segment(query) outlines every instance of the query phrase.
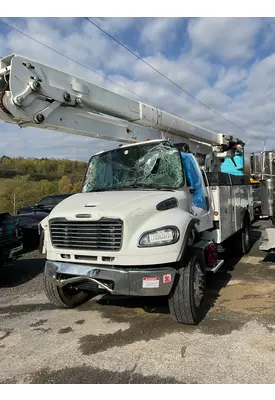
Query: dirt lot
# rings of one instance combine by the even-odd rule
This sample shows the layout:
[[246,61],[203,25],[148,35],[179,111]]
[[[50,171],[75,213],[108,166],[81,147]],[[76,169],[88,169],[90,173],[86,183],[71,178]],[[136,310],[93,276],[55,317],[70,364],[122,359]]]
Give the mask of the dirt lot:
[[[258,250],[258,240],[249,255],[240,260],[232,259],[227,263],[228,271],[222,271],[208,280],[208,313],[203,322],[195,327],[176,324],[170,318],[165,300],[129,298],[105,298],[97,301],[93,300],[74,310],[60,310],[48,303],[42,288],[42,275],[44,260],[37,251],[26,254],[12,266],[7,266],[0,274],[0,383],[275,383],[275,258],[263,262],[264,254]],[[254,225],[254,240],[259,239],[266,222],[261,222]]]

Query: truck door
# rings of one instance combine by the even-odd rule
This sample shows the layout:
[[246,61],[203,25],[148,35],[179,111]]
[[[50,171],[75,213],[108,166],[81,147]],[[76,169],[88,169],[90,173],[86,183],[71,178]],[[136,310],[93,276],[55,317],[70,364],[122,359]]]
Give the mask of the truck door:
[[208,193],[206,185],[207,183],[207,178],[205,181],[203,177],[203,173],[200,168],[200,167],[195,158],[192,154],[181,152],[182,162],[186,177],[187,185],[189,189],[190,193],[190,212],[194,215],[200,219],[200,223],[198,227],[197,226],[198,231],[203,231],[209,229],[213,227],[213,218],[211,218],[211,204],[210,193]]

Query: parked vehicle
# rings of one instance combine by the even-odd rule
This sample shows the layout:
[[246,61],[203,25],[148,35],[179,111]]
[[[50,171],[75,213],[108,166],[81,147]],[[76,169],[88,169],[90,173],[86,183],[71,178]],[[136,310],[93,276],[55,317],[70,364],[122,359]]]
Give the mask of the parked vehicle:
[[251,174],[255,179],[259,179],[260,183],[260,189],[261,207],[263,216],[267,217],[271,220],[272,224],[271,226],[265,229],[265,235],[266,239],[263,240],[258,249],[267,252],[275,252],[275,150],[270,150],[252,153],[251,152],[250,159],[250,166]]
[[7,212],[0,212],[0,268],[4,266],[5,263],[13,259],[18,258],[23,249],[23,240],[22,233],[15,218]]
[[55,206],[68,197],[72,195],[72,193],[67,193],[69,194],[61,194],[51,195],[44,198],[38,203],[32,206],[26,206],[19,209],[17,213],[18,215],[21,214],[32,213],[38,211],[48,213],[50,213]]
[[247,254],[251,248],[250,233],[253,217],[253,204],[252,189],[248,177],[244,173],[244,142],[227,134],[211,131],[150,105],[119,95],[81,79],[24,57],[15,54],[0,59],[0,73],[6,83],[2,95],[4,107],[0,110],[0,118],[4,121],[37,128],[50,129],[119,142],[118,148],[94,154],[90,159],[82,187],[82,192],[69,197],[56,206],[42,222],[40,249],[46,256],[44,275],[44,286],[47,297],[55,305],[65,308],[76,307],[101,291],[107,294],[133,296],[167,296],[171,316],[180,323],[197,324],[202,320],[207,309],[205,301],[206,273],[216,273],[224,262],[222,248],[228,238],[234,238],[231,254],[238,255]]
[[261,187],[260,182],[259,180],[255,180],[251,178],[250,181],[250,182],[252,186],[253,204],[254,212],[254,220],[257,220],[264,215],[262,215],[261,196]]
[[23,244],[24,248],[33,248],[38,247],[40,235],[39,237],[39,225],[42,220],[48,215],[48,213],[42,212],[34,212],[32,213],[20,214],[16,216],[18,223],[18,225],[21,230],[23,234]]

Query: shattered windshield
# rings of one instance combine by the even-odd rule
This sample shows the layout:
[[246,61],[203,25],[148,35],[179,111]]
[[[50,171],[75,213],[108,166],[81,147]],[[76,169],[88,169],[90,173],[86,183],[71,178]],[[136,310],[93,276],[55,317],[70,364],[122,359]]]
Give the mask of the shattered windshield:
[[121,147],[117,149],[96,155],[90,160],[83,187],[83,192],[117,190],[129,188],[176,189],[182,187],[185,182],[182,165],[179,151],[166,143],[161,143],[157,144],[149,142],[145,144],[127,147]]

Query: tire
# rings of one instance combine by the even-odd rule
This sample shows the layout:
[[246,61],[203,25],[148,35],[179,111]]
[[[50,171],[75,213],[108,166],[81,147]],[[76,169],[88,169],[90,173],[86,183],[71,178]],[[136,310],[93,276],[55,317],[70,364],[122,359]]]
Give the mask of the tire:
[[2,269],[4,267],[5,263],[4,255],[1,253],[0,254],[0,269]]
[[56,285],[52,280],[52,279],[44,275],[43,281],[45,293],[49,301],[53,304],[61,308],[74,308],[81,305],[87,301],[91,298],[91,294],[66,287],[61,288]]
[[242,256],[248,254],[251,248],[251,226],[250,221],[248,216],[246,216],[243,223],[243,227],[238,236],[236,239],[237,250],[238,254]]
[[[203,319],[205,312],[204,301],[205,297],[206,275],[204,258],[202,253],[198,251],[194,254],[190,255],[187,264],[186,263],[181,266],[176,275],[175,285],[168,299],[169,308],[172,318],[179,323],[193,325],[197,325]],[[196,282],[193,282],[195,278]]]

